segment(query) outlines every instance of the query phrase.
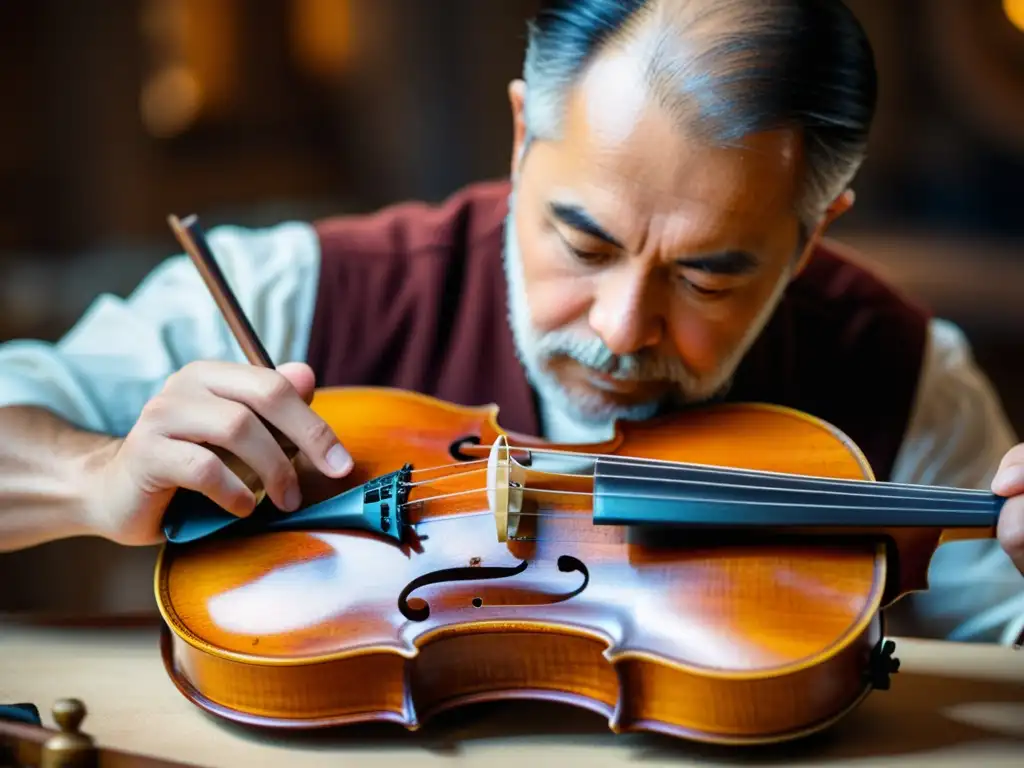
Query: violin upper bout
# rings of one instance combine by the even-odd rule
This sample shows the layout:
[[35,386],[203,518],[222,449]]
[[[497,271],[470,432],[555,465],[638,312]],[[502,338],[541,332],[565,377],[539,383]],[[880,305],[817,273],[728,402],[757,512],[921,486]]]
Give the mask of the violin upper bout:
[[621,440],[618,452],[625,455],[638,455],[650,458],[754,470],[792,473],[834,478],[875,480],[874,473],[866,457],[854,441],[836,426],[815,416],[790,408],[773,404],[740,402],[716,404],[661,417],[644,422],[620,422],[617,427]]

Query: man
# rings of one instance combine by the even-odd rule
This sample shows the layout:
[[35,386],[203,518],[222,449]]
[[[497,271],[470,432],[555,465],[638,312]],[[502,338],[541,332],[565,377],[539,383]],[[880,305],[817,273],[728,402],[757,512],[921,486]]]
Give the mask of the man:
[[1024,611],[1024,453],[959,330],[912,305],[822,239],[827,227],[854,203],[849,186],[863,158],[875,104],[874,61],[863,31],[839,0],[577,0],[546,3],[531,28],[524,78],[509,87],[514,123],[511,182],[473,185],[438,207],[407,203],[370,216],[284,224],[258,232],[223,227],[210,234],[212,245],[244,308],[280,369],[270,372],[246,364],[194,268],[183,255],[163,263],[125,300],[102,296],[60,343],[11,342],[0,350],[0,545],[9,551],[66,536],[97,535],[132,546],[158,542],[160,515],[176,487],[196,489],[240,516],[251,511],[254,496],[207,446],[219,446],[258,471],[275,505],[294,511],[303,495],[295,472],[256,414],[291,438],[319,473],[342,478],[353,465],[343,445],[306,404],[314,386],[373,384],[409,388],[464,404],[498,403],[505,427],[563,442],[602,439],[616,418],[644,418],[668,409],[726,399],[767,401],[797,407],[831,421],[858,442],[881,480],[990,488],[1009,498],[996,540],[946,545],[935,558],[931,591],[900,603],[914,632],[957,638],[1008,642],[1019,632]]

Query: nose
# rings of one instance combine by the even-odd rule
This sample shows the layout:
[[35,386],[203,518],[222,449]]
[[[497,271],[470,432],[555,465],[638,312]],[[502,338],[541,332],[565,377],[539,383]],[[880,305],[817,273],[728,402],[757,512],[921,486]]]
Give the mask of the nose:
[[663,318],[649,283],[650,278],[643,270],[635,269],[628,272],[617,270],[604,276],[599,287],[589,313],[589,323],[612,353],[619,355],[633,354],[644,348],[655,346],[661,342],[665,331]]

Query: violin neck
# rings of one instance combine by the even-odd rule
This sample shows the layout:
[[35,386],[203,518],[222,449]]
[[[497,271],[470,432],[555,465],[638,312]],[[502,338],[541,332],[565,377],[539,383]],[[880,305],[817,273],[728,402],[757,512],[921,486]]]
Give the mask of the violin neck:
[[630,462],[598,459],[594,471],[594,523],[609,525],[678,525],[724,528],[886,529],[912,527],[944,530],[944,538],[977,538],[994,536],[997,522],[1005,499],[986,491],[824,478],[757,471],[649,462]]

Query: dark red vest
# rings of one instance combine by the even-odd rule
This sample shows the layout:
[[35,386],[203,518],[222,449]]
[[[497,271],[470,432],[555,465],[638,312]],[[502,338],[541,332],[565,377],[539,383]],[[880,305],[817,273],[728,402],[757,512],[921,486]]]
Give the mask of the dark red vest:
[[[416,391],[464,405],[498,404],[503,427],[535,436],[540,430],[536,398],[517,359],[507,316],[506,284],[502,263],[503,231],[509,188],[507,181],[471,185],[441,204],[403,203],[366,216],[341,216],[315,222],[323,255],[308,356],[320,386],[383,385]],[[796,408],[829,421],[850,436],[865,453],[879,480],[888,480],[913,406],[926,339],[929,315],[826,243],[817,249],[804,272],[790,285],[775,314],[739,369],[728,399],[772,403]]]

